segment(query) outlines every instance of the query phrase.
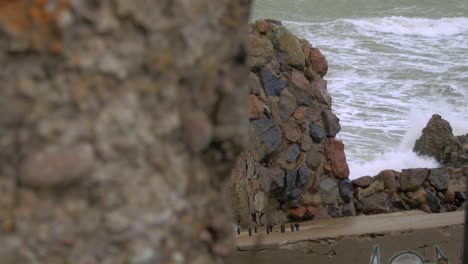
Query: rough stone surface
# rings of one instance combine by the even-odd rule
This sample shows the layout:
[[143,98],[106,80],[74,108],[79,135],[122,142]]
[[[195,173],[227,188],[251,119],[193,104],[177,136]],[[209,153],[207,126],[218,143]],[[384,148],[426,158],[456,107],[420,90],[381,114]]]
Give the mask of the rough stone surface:
[[290,208],[288,211],[288,215],[292,218],[298,220],[298,219],[302,219],[305,215],[307,213],[307,209],[305,207],[301,206],[300,206],[296,208]]
[[326,110],[321,113],[322,119],[325,125],[326,131],[327,136],[331,137],[335,137],[337,133],[341,130],[341,127],[339,123],[339,118],[329,110]]
[[329,178],[326,178],[320,182],[320,195],[323,202],[327,204],[334,204],[338,201],[339,195],[339,190],[338,186],[334,180]]
[[310,124],[309,127],[309,131],[310,135],[315,142],[320,143],[326,136],[326,134],[323,128],[318,125],[314,124]]
[[426,202],[429,207],[431,212],[436,213],[440,213],[441,209],[441,205],[439,200],[435,194],[428,190],[426,190]]
[[396,192],[397,190],[398,185],[396,179],[396,174],[398,173],[392,170],[385,170],[381,172],[376,176],[374,178],[383,182],[384,183],[384,187],[387,191],[389,195],[390,195]]
[[369,186],[365,188],[358,187],[356,190],[356,197],[360,200],[371,195],[382,191],[385,189],[385,185],[383,181],[379,180],[374,180]]
[[248,114],[250,119],[258,119],[262,117],[263,116],[264,108],[264,104],[259,100],[257,96],[253,95],[249,95],[248,100]]
[[431,184],[438,190],[440,191],[444,190],[448,188],[448,173],[446,168],[440,168],[438,169],[432,169],[429,174],[428,179]]
[[312,172],[311,171],[306,165],[302,165],[298,170],[298,176],[296,180],[296,185],[299,187],[301,187],[306,184],[309,179]]
[[400,182],[400,188],[404,191],[413,191],[420,187],[422,184],[426,179],[428,175],[428,171],[425,169],[405,169],[401,171]]
[[312,48],[308,56],[309,61],[311,65],[311,69],[322,77],[323,77],[327,74],[328,68],[328,63],[325,57],[318,48]]
[[[61,0],[21,1],[13,0],[0,2],[0,54],[2,87],[0,91],[0,227],[1,263],[127,263],[197,263],[220,263],[231,246],[231,215],[223,197],[225,183],[238,156],[248,141],[247,94],[247,25],[250,1],[183,1]],[[10,251],[8,259],[3,257],[3,249]],[[203,234],[208,234],[209,240],[203,240]]]
[[297,107],[297,100],[295,96],[287,89],[284,89],[279,99],[279,108],[281,120],[284,121],[288,120],[295,111]]
[[353,196],[353,184],[349,179],[345,179],[345,180],[340,181],[339,188],[340,186],[340,195],[343,200],[345,203],[349,203],[351,200]]
[[366,214],[371,214],[386,213],[390,212],[391,208],[391,203],[386,193],[379,192],[372,195],[363,199],[362,200],[363,207],[362,211]]
[[355,179],[352,181],[354,185],[359,186],[357,187],[365,188],[367,187],[372,183],[373,179],[371,176],[365,176]]
[[300,46],[299,41],[295,35],[290,32],[287,28],[283,26],[279,26],[273,33],[272,38],[273,45],[278,49],[287,53],[287,58],[286,60],[288,64],[298,69],[303,70],[305,63],[305,56]]
[[276,123],[271,120],[267,118],[261,118],[250,123],[250,136],[251,140],[255,145],[256,154],[255,157],[258,161],[264,160],[273,154],[278,152],[282,150],[283,145],[281,141],[282,134],[281,130]]
[[285,186],[284,185],[284,171],[277,166],[268,167],[261,166],[258,171],[259,177],[261,181],[263,190],[268,193],[272,188],[272,184],[276,182],[276,186],[281,187]]
[[261,79],[265,92],[267,96],[280,96],[287,83],[287,81],[282,79],[278,76],[273,73],[269,68],[265,67],[263,67],[260,72]]
[[270,62],[274,54],[274,50],[271,41],[265,36],[258,36],[250,34],[249,37],[249,48],[250,46],[248,64],[250,68],[259,68],[264,66]]
[[291,163],[296,161],[301,151],[299,145],[295,144],[291,144],[293,145],[290,145],[287,151],[286,157],[286,161]]

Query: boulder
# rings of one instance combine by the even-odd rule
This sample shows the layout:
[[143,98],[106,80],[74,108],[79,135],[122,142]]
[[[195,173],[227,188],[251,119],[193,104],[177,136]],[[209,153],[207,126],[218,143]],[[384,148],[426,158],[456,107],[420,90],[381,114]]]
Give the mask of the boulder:
[[387,213],[391,211],[391,203],[389,198],[388,195],[382,192],[380,192],[372,195],[363,199],[362,200],[362,212],[366,214],[372,214]]
[[356,211],[354,203],[351,201],[347,203],[343,206],[342,212],[343,216],[356,216]]
[[282,79],[280,76],[278,76],[271,71],[268,67],[263,67],[260,72],[261,81],[263,85],[265,92],[266,96],[275,96],[279,97],[281,94],[287,83],[287,81]]
[[356,197],[359,201],[360,200],[373,194],[378,192],[382,192],[385,188],[384,182],[381,180],[374,180],[367,188],[363,188],[359,187],[356,189]]
[[434,213],[440,213],[441,209],[441,205],[439,200],[436,195],[432,192],[426,189],[426,202],[429,207],[431,212]]
[[320,209],[319,207],[315,215],[314,220],[321,220],[332,219],[332,218],[329,214],[327,209],[322,207]]
[[406,191],[413,191],[419,188],[427,178],[428,174],[428,170],[426,169],[403,169],[400,176],[400,186],[401,190]]
[[264,104],[253,94],[248,96],[248,115],[249,119],[258,119],[262,117],[263,117],[264,108]]
[[386,191],[387,189],[388,194],[391,195],[397,191],[397,189],[396,174],[398,173],[392,170],[383,170],[385,171],[381,171],[378,175],[374,177],[376,180],[380,180],[384,183],[384,187]]
[[435,188],[440,191],[446,190],[448,187],[448,172],[446,168],[436,168],[438,169],[434,169],[430,170],[429,174],[428,179],[431,184]]
[[337,133],[341,130],[341,127],[339,123],[339,118],[334,114],[333,114],[331,110],[323,110],[321,114],[323,122],[324,122],[325,126],[326,133],[328,137],[335,137]]
[[331,106],[332,102],[332,99],[327,90],[327,82],[322,79],[318,79],[313,82],[312,81],[311,92],[312,96],[320,103],[322,103],[326,105]]
[[258,96],[262,98],[266,97],[259,79],[256,74],[255,74],[251,72],[249,73],[248,82],[249,94],[257,95]]
[[309,53],[308,55],[308,59],[310,63],[311,69],[322,77],[323,77],[327,74],[328,68],[328,63],[325,57],[321,52],[319,48],[312,48]]
[[273,121],[267,118],[261,118],[250,122],[249,131],[250,138],[255,147],[255,157],[257,161],[262,161],[274,154],[281,151],[282,147],[283,147],[281,139],[282,137],[282,133],[278,125]]
[[346,161],[346,158],[344,150],[344,144],[338,140],[330,137],[326,145],[326,151],[328,160],[330,160],[331,164],[331,168],[334,176],[340,179],[348,178],[350,173],[348,165]]
[[299,188],[306,184],[309,179],[312,172],[306,165],[302,165],[298,170],[296,182],[296,186],[300,187]]
[[416,191],[407,193],[407,197],[410,198],[406,201],[414,208],[417,208],[426,203],[426,192],[423,187],[419,187]]
[[270,40],[265,36],[258,36],[250,33],[249,38],[249,49],[248,66],[251,68],[258,68],[262,67],[267,64],[271,61],[274,54],[274,49],[272,44]]
[[426,126],[422,131],[422,135],[416,142],[414,147],[414,151],[419,154],[422,155],[433,157],[440,162],[445,163],[448,159],[446,151],[445,153],[447,147],[453,144],[453,136],[452,129],[448,121],[444,120],[440,115],[435,114],[431,118]]
[[293,34],[284,26],[278,26],[272,34],[272,42],[275,48],[282,51],[286,52],[288,56],[287,57],[286,62],[293,67],[303,71],[305,64],[305,56],[301,48],[298,38]]
[[358,178],[352,181],[353,184],[357,186],[362,188],[366,188],[372,183],[373,179],[371,176],[365,176]]
[[281,125],[283,131],[286,138],[287,139],[291,142],[298,142],[301,137],[302,132],[299,126],[295,121],[294,118],[290,118],[289,120]]
[[339,194],[339,189],[337,184],[334,179],[328,178],[326,178],[321,181],[319,186],[320,190],[319,189],[320,196],[323,202],[327,204],[334,204],[338,202]]

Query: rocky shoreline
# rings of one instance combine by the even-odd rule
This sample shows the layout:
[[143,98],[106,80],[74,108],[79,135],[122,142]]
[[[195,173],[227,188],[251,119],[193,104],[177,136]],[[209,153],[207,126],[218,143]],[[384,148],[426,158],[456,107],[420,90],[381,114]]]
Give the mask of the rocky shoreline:
[[[445,167],[439,168],[406,169],[401,172],[385,170],[374,176],[365,176],[351,181],[342,142],[335,138],[341,129],[338,117],[332,112],[332,99],[327,90],[327,83],[324,79],[328,69],[328,64],[320,49],[311,45],[307,40],[298,38],[278,21],[270,20],[259,20],[252,24],[249,36],[250,48],[248,63],[250,67],[248,107],[250,142],[249,148],[241,154],[232,175],[230,193],[236,221],[242,226],[261,225],[272,225],[290,222],[324,219],[357,215],[386,213],[417,209],[430,213],[446,212],[459,210],[465,202],[464,188],[465,184],[464,178],[468,171],[463,165],[467,165],[467,136],[454,137],[448,123],[437,122],[437,116],[433,117],[414,148],[417,153],[434,157]],[[442,127],[442,134],[436,127]]]

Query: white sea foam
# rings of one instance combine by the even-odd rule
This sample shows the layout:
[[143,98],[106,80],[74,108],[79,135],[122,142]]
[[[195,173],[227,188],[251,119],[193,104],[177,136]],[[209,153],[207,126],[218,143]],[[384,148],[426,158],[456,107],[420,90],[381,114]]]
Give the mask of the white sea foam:
[[451,36],[466,33],[468,32],[468,18],[461,17],[433,19],[423,18],[413,18],[398,16],[391,16],[391,17],[360,19],[346,19],[345,21],[356,26],[359,32],[365,34],[369,32],[369,31],[374,32],[388,33],[398,35],[414,35],[428,37]]

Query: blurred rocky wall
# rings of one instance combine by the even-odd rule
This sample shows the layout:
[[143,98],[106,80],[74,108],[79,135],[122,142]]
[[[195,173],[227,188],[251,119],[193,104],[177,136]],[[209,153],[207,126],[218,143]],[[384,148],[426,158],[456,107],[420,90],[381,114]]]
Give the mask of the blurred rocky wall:
[[250,0],[231,1],[183,0],[101,0],[0,0],[0,77],[2,86],[0,93],[0,257],[1,264],[24,263],[109,263],[217,263],[230,252],[231,216],[221,197],[221,189],[237,156],[247,141],[247,114],[244,105],[247,100],[246,37]]
[[248,62],[251,71],[248,77],[249,94],[248,99],[249,130],[250,142],[248,149],[242,153],[233,173],[231,185],[231,195],[236,221],[243,226],[255,225],[271,225],[294,221],[335,217],[346,215],[355,215],[353,202],[350,197],[340,195],[340,190],[353,186],[348,179],[349,171],[345,156],[343,143],[335,137],[341,128],[338,117],[332,112],[332,99],[327,90],[327,82],[323,79],[328,69],[327,60],[318,48],[314,48],[307,40],[298,38],[277,20],[260,20],[251,24],[249,38],[249,57]]

